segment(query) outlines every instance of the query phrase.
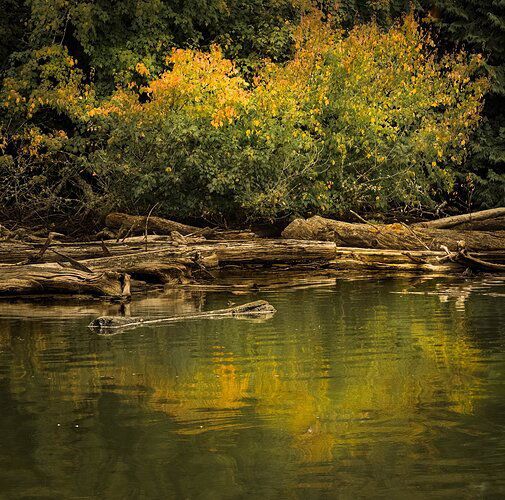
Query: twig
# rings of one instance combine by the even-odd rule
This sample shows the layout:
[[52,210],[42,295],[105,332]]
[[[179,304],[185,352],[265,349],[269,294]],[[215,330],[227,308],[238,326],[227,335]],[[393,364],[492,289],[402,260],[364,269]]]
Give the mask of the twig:
[[[121,242],[124,243],[125,239],[131,234],[136,225],[137,224],[132,224],[131,226],[122,239]],[[119,242],[119,239],[118,240]]]
[[505,272],[505,265],[488,262],[484,260],[475,257],[470,254],[464,249],[463,249],[458,252],[457,259],[464,262],[464,263],[483,268],[483,269],[492,271],[496,271]]
[[106,256],[111,256],[111,252],[110,251],[104,242],[103,238],[101,241],[101,245],[103,253]]
[[407,257],[412,261],[419,264],[424,264],[426,263],[426,259],[419,258],[414,256],[408,252],[402,252],[402,255],[404,255]]
[[368,221],[352,210],[349,211],[354,215],[360,220],[364,223],[373,227],[377,230],[377,231],[382,232],[381,228],[378,226]]
[[413,229],[404,223],[402,221],[401,225],[410,231],[412,234],[416,239],[422,245],[429,251],[431,251],[431,248],[422,241],[416,234]]
[[53,252],[66,260],[75,268],[81,271],[93,274],[95,273],[90,269],[76,260],[69,256],[63,254],[53,249],[49,249]]
[[148,222],[151,215],[153,211],[159,203],[156,203],[150,210],[146,218],[145,229],[145,234],[144,232],[145,238],[145,251],[149,250],[148,249],[148,240],[147,236],[148,230]]

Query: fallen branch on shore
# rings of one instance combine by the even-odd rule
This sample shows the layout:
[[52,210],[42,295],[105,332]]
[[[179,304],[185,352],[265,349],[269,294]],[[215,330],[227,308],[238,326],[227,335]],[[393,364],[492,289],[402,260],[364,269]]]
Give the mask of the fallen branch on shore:
[[113,330],[143,326],[161,325],[185,320],[206,319],[215,319],[231,317],[270,317],[277,311],[272,305],[263,300],[257,301],[229,308],[205,312],[186,314],[172,317],[151,319],[139,317],[103,316],[95,319],[89,324],[89,328],[101,330]]

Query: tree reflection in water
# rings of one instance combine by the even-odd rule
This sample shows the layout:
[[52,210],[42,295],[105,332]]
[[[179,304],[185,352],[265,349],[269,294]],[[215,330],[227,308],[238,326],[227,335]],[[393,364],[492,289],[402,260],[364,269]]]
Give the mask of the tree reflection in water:
[[[468,283],[397,279],[385,281],[338,281],[336,287],[264,294],[279,311],[271,321],[257,322],[231,320],[191,322],[149,329],[142,328],[109,338],[98,337],[85,328],[91,317],[115,312],[100,304],[46,306],[3,303],[0,315],[0,425],[4,437],[0,457],[0,489],[13,497],[103,496],[113,498],[231,498],[239,496],[292,497],[303,491],[305,496],[402,496],[437,491],[447,495],[489,489],[496,494],[505,491],[502,477],[504,442],[495,431],[505,425],[504,409],[505,353],[500,331],[505,326],[501,283],[483,284],[468,290]],[[131,314],[165,315],[224,306],[229,295],[178,292],[133,302]],[[454,288],[464,289],[464,308]]]

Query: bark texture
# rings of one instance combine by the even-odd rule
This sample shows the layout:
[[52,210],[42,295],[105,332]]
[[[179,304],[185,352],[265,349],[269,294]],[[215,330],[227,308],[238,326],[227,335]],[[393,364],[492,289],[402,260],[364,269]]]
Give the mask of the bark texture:
[[13,295],[66,294],[84,294],[98,296],[112,296],[119,297],[123,295],[123,289],[125,282],[125,277],[118,273],[109,271],[98,273],[87,273],[82,271],[54,266],[33,265],[20,267],[14,266],[7,268],[3,267],[0,271],[0,295]]
[[476,212],[460,215],[443,218],[431,221],[415,224],[415,226],[420,228],[443,229],[474,230],[505,230],[505,207],[492,209]]
[[175,231],[184,236],[189,235],[199,235],[211,239],[247,239],[254,238],[255,234],[249,231],[240,231],[224,230],[208,228],[201,228],[176,222],[159,217],[134,216],[122,213],[110,213],[106,218],[105,222],[107,227],[114,230],[118,230],[122,233],[136,235],[147,233],[154,233],[160,235],[169,235]]
[[467,249],[471,251],[482,251],[505,250],[505,231],[460,231],[456,230],[409,227],[399,224],[380,225],[347,223],[315,216],[309,219],[297,219],[287,226],[282,234],[282,238],[290,238],[325,241],[333,241],[339,247],[379,248],[384,249],[419,250],[426,249],[437,250],[444,246],[453,251],[458,250],[458,241],[464,241]]

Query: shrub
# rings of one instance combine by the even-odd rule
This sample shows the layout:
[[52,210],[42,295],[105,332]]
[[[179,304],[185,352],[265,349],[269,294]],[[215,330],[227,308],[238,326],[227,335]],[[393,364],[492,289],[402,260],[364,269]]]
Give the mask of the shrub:
[[88,112],[94,99],[93,87],[85,83],[83,73],[76,68],[74,59],[70,57],[64,47],[53,45],[34,51],[21,66],[7,74],[0,89],[0,216],[4,218],[10,217],[27,221],[44,220],[53,215],[60,215],[66,218],[80,213],[84,218],[91,209],[95,196],[88,182],[84,159],[90,143],[87,130]]
[[[433,41],[410,16],[385,32],[373,24],[358,26],[345,35],[322,22],[318,12],[305,16],[295,33],[295,53],[293,59],[284,64],[267,63],[251,85],[240,77],[233,63],[225,58],[216,45],[207,53],[191,50],[174,50],[167,60],[167,71],[144,87],[123,88],[89,113],[93,126],[106,138],[91,157],[94,169],[109,182],[112,196],[119,209],[146,211],[155,204],[167,215],[263,219],[272,219],[293,214],[323,212],[335,214],[350,208],[385,210],[392,207],[430,205],[455,189],[455,169],[463,162],[470,135],[477,125],[488,80],[473,76],[483,62],[479,55],[437,54]],[[139,66],[136,70],[149,78],[147,67]]]

